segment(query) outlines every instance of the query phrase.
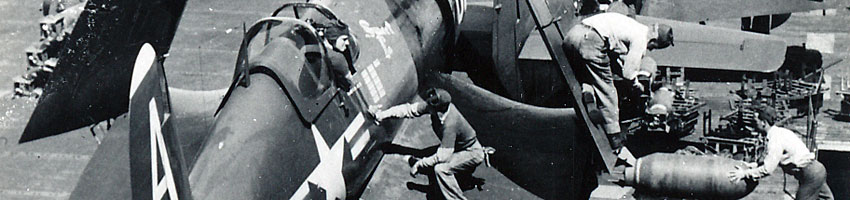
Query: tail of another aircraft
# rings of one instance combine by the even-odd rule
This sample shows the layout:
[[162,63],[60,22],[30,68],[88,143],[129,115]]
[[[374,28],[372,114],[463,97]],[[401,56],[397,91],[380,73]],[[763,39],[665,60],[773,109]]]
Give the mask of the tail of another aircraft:
[[129,107],[129,141],[130,175],[133,199],[191,199],[185,163],[178,138],[171,115],[171,104],[161,60],[157,60],[157,54],[151,45],[145,44],[141,49],[134,65],[130,88]]

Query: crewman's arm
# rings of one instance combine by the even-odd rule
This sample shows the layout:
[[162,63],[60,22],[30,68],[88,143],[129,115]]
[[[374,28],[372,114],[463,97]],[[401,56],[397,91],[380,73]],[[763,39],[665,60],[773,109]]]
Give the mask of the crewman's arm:
[[409,118],[421,116],[426,110],[427,105],[422,102],[418,102],[414,103],[408,103],[397,105],[385,110],[376,112],[375,117],[377,121],[381,121],[388,118]]
[[419,161],[418,167],[424,168],[431,167],[439,163],[447,162],[452,155],[454,151],[454,147],[457,134],[454,130],[449,130],[450,127],[447,127],[445,132],[443,134],[440,145],[436,153]]
[[754,180],[770,175],[777,167],[779,163],[783,153],[784,149],[780,140],[781,139],[773,139],[768,142],[767,147],[767,153],[765,157],[762,165],[756,168],[748,169],[746,172],[746,177]]
[[637,76],[637,72],[639,71],[642,57],[646,51],[648,40],[645,34],[640,34],[632,33],[636,35],[630,36],[629,46],[629,50],[624,58],[623,73],[624,78],[631,80],[635,80]]

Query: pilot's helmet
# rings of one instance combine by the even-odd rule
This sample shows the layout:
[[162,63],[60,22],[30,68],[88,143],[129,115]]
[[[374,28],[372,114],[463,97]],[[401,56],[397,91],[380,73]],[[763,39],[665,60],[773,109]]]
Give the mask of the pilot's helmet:
[[442,89],[436,88],[431,88],[426,91],[426,101],[428,105],[432,107],[437,108],[437,110],[443,112],[447,110],[449,105],[451,102],[451,95],[446,91]]

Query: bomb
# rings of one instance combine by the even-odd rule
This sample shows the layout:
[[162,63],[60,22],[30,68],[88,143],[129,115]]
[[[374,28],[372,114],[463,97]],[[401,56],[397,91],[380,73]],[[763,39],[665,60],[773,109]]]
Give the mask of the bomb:
[[737,199],[745,196],[753,191],[758,182],[746,181],[731,182],[728,177],[729,172],[735,170],[735,166],[745,166],[744,162],[722,157],[671,154],[667,153],[655,153],[638,159],[635,165],[625,169],[625,180],[626,184],[634,186],[641,190],[652,193],[656,193],[679,197],[707,199]]

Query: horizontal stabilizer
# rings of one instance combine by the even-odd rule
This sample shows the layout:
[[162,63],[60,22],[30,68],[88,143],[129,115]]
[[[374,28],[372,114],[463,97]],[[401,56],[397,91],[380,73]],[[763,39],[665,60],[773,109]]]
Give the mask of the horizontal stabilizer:
[[93,200],[132,199],[132,195],[130,179],[128,131],[129,122],[129,118],[124,116],[118,118],[112,123],[113,125],[105,135],[102,142],[97,149],[86,166],[71,194],[69,199],[76,200]]

